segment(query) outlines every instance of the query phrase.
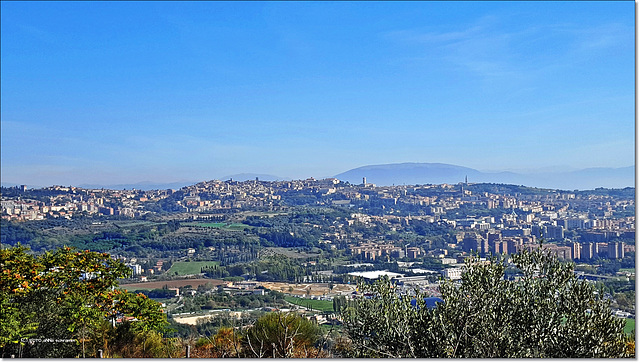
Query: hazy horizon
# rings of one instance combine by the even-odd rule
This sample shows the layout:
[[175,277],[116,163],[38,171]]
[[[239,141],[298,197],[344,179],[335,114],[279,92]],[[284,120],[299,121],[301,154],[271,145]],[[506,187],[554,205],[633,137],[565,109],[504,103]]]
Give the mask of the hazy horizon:
[[446,163],[480,170],[513,171],[562,168],[620,167],[635,166],[635,2],[40,2],[1,2],[1,46],[0,169],[3,182],[36,185],[128,184],[141,182],[166,183],[207,180],[242,173],[270,174],[295,179],[328,177],[366,165],[412,162]]
[[[635,187],[635,165],[619,168],[593,168],[577,169],[564,166],[554,166],[546,168],[511,170],[480,170],[459,165],[443,164],[452,167],[473,170],[484,175],[477,180],[478,175],[471,174],[470,183],[494,183],[524,185],[531,187],[570,190],[588,190],[600,187],[609,188],[618,188]],[[129,181],[118,183],[78,183],[62,184],[58,183],[46,184],[28,184],[11,181],[1,181],[2,187],[8,187],[25,185],[29,188],[42,188],[56,185],[88,188],[141,189],[163,189],[168,188],[175,189],[205,181],[216,180],[225,181],[231,179],[238,181],[252,180],[257,177],[262,181],[281,181],[292,180],[336,178],[358,184],[363,176],[369,178],[369,182],[378,183],[382,180],[366,171],[361,171],[354,177],[353,172],[363,168],[369,170],[373,167],[401,167],[405,164],[437,165],[442,163],[423,163],[407,162],[402,163],[369,165],[351,169],[329,175],[309,175],[300,178],[262,173],[242,173],[208,177],[203,179],[181,179],[162,181],[145,180]],[[428,180],[434,178],[438,179],[443,178],[430,171],[431,178],[423,173],[421,178],[418,173],[404,182],[402,176],[397,176],[398,180],[385,183],[379,185],[422,184],[456,183],[462,181],[449,176],[446,181]],[[600,171],[590,175],[590,180],[583,180],[584,173],[596,169],[611,169],[612,174]],[[622,176],[618,171],[629,168],[634,168],[634,177]],[[505,173],[511,174],[505,177],[499,176]],[[583,173],[577,177],[571,173]],[[349,177],[340,174],[352,174]],[[396,173],[389,173],[388,178]]]
[[[58,185],[64,186],[99,185],[122,185],[145,184],[165,184],[194,183],[212,180],[228,180],[230,177],[251,175],[275,177],[278,180],[303,180],[311,177],[317,179],[332,178],[341,173],[351,170],[366,166],[377,165],[387,165],[385,164],[372,164],[370,165],[364,165],[326,175],[314,174],[305,175],[298,177],[292,177],[284,175],[278,175],[267,173],[253,173],[249,171],[230,174],[208,176],[202,179],[192,179],[178,176],[174,179],[158,180],[153,180],[149,179],[143,180],[121,180],[117,182],[101,182],[51,183],[35,182],[37,183],[27,183],[11,180],[6,180],[0,176],[0,183],[4,186],[11,186],[28,185],[38,187],[44,187]],[[531,175],[549,173],[557,173],[570,172],[587,169],[598,168],[609,168],[607,167],[600,167],[574,168],[567,166],[554,165],[546,167],[534,168],[517,168],[500,170],[496,169],[478,169],[465,165],[455,165],[457,166],[466,167],[486,173],[493,173],[508,172],[526,175]],[[400,162],[398,163],[390,163],[388,164],[420,163],[418,162]],[[635,165],[630,165],[615,168],[620,168],[635,167]]]

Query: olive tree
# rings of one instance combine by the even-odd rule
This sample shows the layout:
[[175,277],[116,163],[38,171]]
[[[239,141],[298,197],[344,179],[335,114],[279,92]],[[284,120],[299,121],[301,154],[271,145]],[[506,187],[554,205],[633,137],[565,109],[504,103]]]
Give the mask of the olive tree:
[[440,287],[443,301],[428,309],[424,301],[425,295],[416,291],[413,297],[399,294],[389,280],[380,280],[371,285],[362,285],[363,291],[370,293],[371,297],[354,299],[343,313],[345,331],[352,343],[345,355],[357,357],[426,357],[523,358],[527,357],[548,358],[624,357],[634,355],[633,349],[626,349],[631,339],[623,333],[624,320],[612,316],[608,301],[591,283],[577,278],[573,272],[573,264],[562,262],[548,252],[539,249],[512,255],[512,262],[521,273],[514,279],[505,279],[507,260],[503,257],[494,257],[487,261],[471,258],[467,260],[461,281],[442,280]]
[[277,312],[267,314],[259,318],[246,332],[244,339],[246,355],[251,358],[303,358],[318,357],[320,351],[314,347],[319,338],[319,329],[315,324],[304,317],[293,313],[286,313]]

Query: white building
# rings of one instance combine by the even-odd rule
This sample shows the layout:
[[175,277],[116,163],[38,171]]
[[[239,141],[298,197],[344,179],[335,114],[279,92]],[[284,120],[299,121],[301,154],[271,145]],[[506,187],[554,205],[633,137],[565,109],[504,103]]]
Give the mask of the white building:
[[132,270],[132,272],[134,276],[139,275],[143,272],[142,271],[141,265],[137,264],[130,264],[126,266],[130,267]]
[[462,269],[458,267],[454,267],[456,268],[447,268],[442,271],[442,273],[443,277],[452,280],[457,280],[461,279],[462,271]]

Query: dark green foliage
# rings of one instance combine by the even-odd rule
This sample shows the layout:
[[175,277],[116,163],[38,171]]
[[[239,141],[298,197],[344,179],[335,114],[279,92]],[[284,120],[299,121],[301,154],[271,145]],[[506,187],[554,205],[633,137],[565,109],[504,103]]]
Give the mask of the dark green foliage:
[[4,244],[14,245],[18,243],[25,244],[38,236],[34,229],[27,228],[21,223],[16,223],[3,220],[0,224],[0,242]]
[[307,236],[296,235],[291,233],[287,231],[272,231],[264,233],[258,235],[263,238],[270,243],[266,244],[267,246],[284,247],[305,247],[311,243],[317,242],[317,237],[312,236],[310,242]]
[[[452,231],[451,227],[445,224],[432,223],[428,223],[422,220],[415,219],[411,220],[409,225],[412,230],[417,234],[421,236],[447,236],[447,240],[451,240],[451,238],[455,241],[455,235],[452,234],[453,229]],[[452,235],[450,238],[449,235]]]
[[154,256],[163,257],[170,255],[182,255],[183,251],[192,247],[202,253],[205,247],[215,247],[215,251],[205,251],[209,254],[208,258],[217,260],[224,264],[249,261],[257,257],[259,246],[259,238],[253,234],[237,231],[217,231],[213,233],[182,233],[176,232],[180,227],[180,221],[169,221],[165,223],[158,223],[143,221],[138,223],[132,222],[110,222],[99,227],[92,226],[93,219],[75,219],[69,220],[62,218],[17,223],[4,221],[0,224],[2,243],[10,245],[21,243],[36,251],[48,251],[65,245],[88,250],[140,257]]
[[175,291],[171,290],[165,288],[165,289],[142,290],[137,290],[133,292],[136,294],[140,293],[150,297],[148,298],[160,299],[167,298],[171,298],[175,296]]
[[504,280],[506,264],[502,258],[494,258],[487,264],[474,259],[468,261],[460,285],[445,280],[441,288],[443,301],[432,310],[425,307],[422,294],[416,294],[417,307],[412,306],[411,297],[398,295],[387,279],[370,286],[363,286],[364,290],[373,293],[372,299],[356,299],[345,312],[345,330],[352,342],[351,355],[358,357],[384,357],[527,358],[553,358],[622,357],[628,354],[626,347],[627,338],[623,331],[625,321],[612,316],[608,301],[604,300],[591,284],[575,277],[572,264],[565,264],[541,250],[513,255],[513,261],[522,274],[519,280]]
[[170,195],[166,198],[161,199],[158,201],[149,201],[144,203],[145,208],[154,212],[162,213],[185,212],[186,208],[176,203],[183,199],[185,194],[184,190],[177,190],[176,192]]
[[214,278],[223,278],[231,276],[239,276],[247,274],[249,278],[261,281],[297,281],[310,273],[309,267],[302,266],[298,260],[279,255],[274,256],[269,256],[244,264],[237,264],[230,266],[215,266],[208,268],[203,268],[202,271],[207,277]]
[[308,192],[304,190],[292,190],[294,189],[280,192],[279,194],[283,203],[284,204],[293,206],[308,205],[314,205],[319,202],[318,195]]
[[243,222],[245,224],[255,227],[273,227],[274,223],[273,222],[274,218],[272,217],[249,216],[248,216]]
[[333,308],[335,312],[340,313],[344,310],[343,309],[347,307],[347,301],[345,296],[337,296],[333,298]]
[[623,268],[635,268],[635,252],[631,252],[629,253],[625,253],[625,257],[624,258],[620,260],[621,266]]
[[598,265],[597,272],[598,274],[607,275],[615,275],[619,271],[622,266],[620,261],[616,260],[600,259],[594,264]]

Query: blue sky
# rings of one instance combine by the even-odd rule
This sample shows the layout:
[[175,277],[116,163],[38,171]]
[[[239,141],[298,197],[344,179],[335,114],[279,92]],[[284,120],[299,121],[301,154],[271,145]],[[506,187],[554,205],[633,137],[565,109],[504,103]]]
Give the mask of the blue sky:
[[1,181],[33,185],[197,181],[246,172],[270,174],[292,178],[327,177],[364,165],[403,162],[441,162],[485,170],[524,170],[559,166],[569,168],[634,166],[635,148],[634,2],[19,2],[1,2]]

